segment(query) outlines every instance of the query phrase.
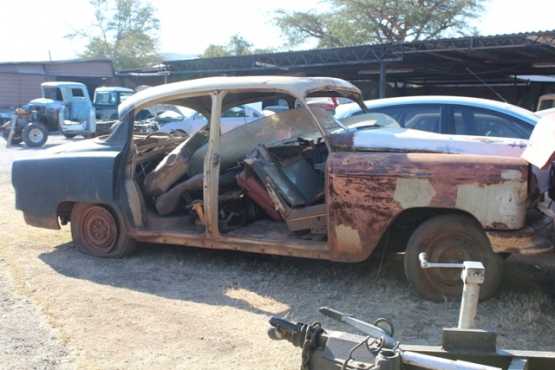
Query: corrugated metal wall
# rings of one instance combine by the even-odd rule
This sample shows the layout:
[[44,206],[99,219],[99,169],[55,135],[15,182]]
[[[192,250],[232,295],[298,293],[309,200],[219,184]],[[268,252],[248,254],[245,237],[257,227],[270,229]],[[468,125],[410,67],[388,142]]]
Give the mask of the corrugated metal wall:
[[14,107],[26,103],[30,100],[41,96],[40,88],[40,84],[46,81],[45,76],[39,75],[34,75],[11,73],[0,73],[0,107],[5,108]]
[[52,76],[62,77],[67,76],[96,77],[113,77],[113,68],[111,62],[92,61],[90,62],[60,62],[44,65],[46,74]]
[[41,96],[40,85],[44,81],[68,80],[86,83],[89,88],[91,95],[95,87],[103,83],[103,81],[111,81],[114,76],[113,66],[110,60],[93,60],[87,61],[78,60],[74,61],[36,62],[10,63],[0,63],[0,108],[9,108],[25,104],[30,100]]

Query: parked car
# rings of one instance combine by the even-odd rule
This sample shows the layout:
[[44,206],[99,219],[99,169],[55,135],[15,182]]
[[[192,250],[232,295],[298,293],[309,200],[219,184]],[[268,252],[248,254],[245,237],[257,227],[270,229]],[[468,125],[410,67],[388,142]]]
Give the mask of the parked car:
[[[202,113],[183,107],[177,107],[180,111],[176,112],[172,111],[163,112],[158,115],[158,119],[160,127],[159,132],[170,133],[176,131],[184,133],[190,136],[199,130],[207,124],[207,119]],[[222,133],[228,132],[234,128],[263,117],[262,113],[248,106],[241,105],[230,108],[221,114],[222,129]]]
[[102,121],[117,120],[118,116],[118,106],[130,96],[134,94],[134,90],[129,88],[113,86],[102,86],[95,89],[94,98],[93,100],[96,112],[96,120]]
[[[539,118],[534,112],[509,104],[491,100],[465,97],[443,96],[412,96],[408,97],[390,98],[364,101],[369,113],[380,113],[392,118],[402,127],[447,134],[494,137],[521,138],[527,140]],[[347,125],[364,121],[367,114],[354,104],[339,105],[334,116],[342,122]]]
[[[53,148],[42,156],[15,161],[11,170],[17,209],[21,210],[28,225],[53,229],[70,222],[74,244],[80,251],[100,257],[119,257],[132,253],[136,241],[303,257],[345,262],[362,262],[378,251],[403,252],[406,277],[421,295],[436,300],[461,294],[459,272],[448,269],[421,269],[418,256],[424,251],[431,262],[473,260],[483,261],[487,272],[480,292],[483,299],[493,295],[501,282],[504,258],[511,254],[538,254],[553,251],[553,221],[547,205],[553,182],[548,168],[541,171],[521,158],[523,150],[544,155],[554,145],[528,146],[524,139],[488,138],[439,134],[398,127],[374,127],[345,128],[325,110],[306,104],[306,98],[328,94],[351,99],[365,110],[359,89],[346,81],[330,78],[257,76],[205,78],[162,85],[139,92],[119,106],[120,120],[110,136]],[[185,106],[211,118],[210,123],[186,139],[175,135],[130,135],[137,110],[165,102]],[[299,100],[299,107],[264,117],[222,133],[220,115],[239,105],[285,95]]]
[[555,94],[551,93],[552,94],[545,94],[539,97],[539,98],[537,106],[537,111],[542,111],[548,109],[555,108]]
[[[47,140],[49,132],[60,130],[65,137],[71,138],[77,135],[88,137],[93,136],[96,131],[95,111],[85,85],[78,82],[46,82],[41,84],[42,97],[33,100],[15,111],[16,115],[16,122],[11,140],[13,144],[23,141],[30,147],[41,147]],[[8,139],[12,121],[4,123],[1,129],[3,136]]]

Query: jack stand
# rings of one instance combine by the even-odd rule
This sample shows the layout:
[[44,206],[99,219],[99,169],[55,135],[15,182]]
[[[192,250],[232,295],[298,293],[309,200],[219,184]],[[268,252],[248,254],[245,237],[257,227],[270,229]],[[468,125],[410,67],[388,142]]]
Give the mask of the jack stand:
[[485,276],[485,267],[481,262],[471,261],[465,261],[462,263],[434,263],[427,261],[426,253],[420,253],[419,258],[422,269],[435,268],[453,268],[462,269],[461,275],[461,279],[464,285],[462,295],[457,328],[447,328],[443,330],[443,347],[447,350],[467,350],[491,352],[496,352],[496,333],[477,329],[475,326],[475,321],[479,299],[480,285],[484,282]]

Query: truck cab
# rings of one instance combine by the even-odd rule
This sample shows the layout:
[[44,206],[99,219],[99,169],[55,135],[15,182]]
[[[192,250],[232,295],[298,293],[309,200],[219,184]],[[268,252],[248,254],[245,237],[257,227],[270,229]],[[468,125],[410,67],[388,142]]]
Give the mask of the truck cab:
[[42,94],[42,98],[32,100],[29,104],[31,106],[45,106],[48,111],[52,112],[48,127],[50,131],[56,130],[59,128],[64,135],[69,138],[79,135],[87,137],[93,135],[96,130],[94,108],[90,99],[87,88],[83,83],[75,82],[65,82],[57,81],[55,82],[46,82],[41,85]]
[[134,94],[134,90],[123,87],[102,86],[97,88],[95,91],[93,100],[96,113],[97,120],[116,120],[118,116],[118,106],[130,96]]

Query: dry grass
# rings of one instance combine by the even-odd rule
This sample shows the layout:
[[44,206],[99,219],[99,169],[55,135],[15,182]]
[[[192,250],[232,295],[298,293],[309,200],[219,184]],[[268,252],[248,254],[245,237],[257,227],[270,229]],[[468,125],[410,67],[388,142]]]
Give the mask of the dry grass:
[[[163,246],[142,246],[134,256],[120,260],[105,260],[82,255],[71,246],[67,230],[56,232],[31,228],[25,225],[20,214],[13,209],[13,194],[5,175],[0,180],[0,237],[3,241],[0,255],[5,261],[20,293],[30,298],[60,333],[76,365],[81,368],[115,368],[298,369],[301,352],[284,342],[273,342],[265,336],[269,316],[277,314],[305,322],[320,320],[326,327],[340,329],[344,327],[319,315],[317,309],[325,304],[369,320],[385,316],[395,324],[398,339],[413,344],[439,344],[441,327],[456,325],[458,309],[457,302],[434,303],[421,300],[405,284],[400,257],[388,258],[379,270],[377,261],[351,265],[309,260]],[[480,327],[498,330],[500,345],[522,349],[554,350],[555,342],[552,332],[555,322],[555,312],[552,293],[553,277],[551,265],[541,269],[516,261],[507,263],[508,273],[500,296],[482,304],[479,309]]]

